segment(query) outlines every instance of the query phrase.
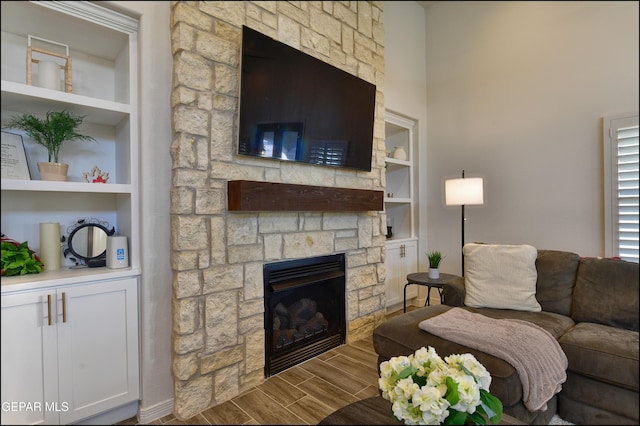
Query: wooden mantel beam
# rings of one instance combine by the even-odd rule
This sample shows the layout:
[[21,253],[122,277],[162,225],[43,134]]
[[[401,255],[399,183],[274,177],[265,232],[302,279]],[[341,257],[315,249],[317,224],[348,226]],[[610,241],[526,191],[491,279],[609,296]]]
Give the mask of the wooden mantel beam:
[[228,181],[228,211],[333,211],[337,212],[346,211],[383,211],[384,192],[381,191],[291,184],[240,180]]

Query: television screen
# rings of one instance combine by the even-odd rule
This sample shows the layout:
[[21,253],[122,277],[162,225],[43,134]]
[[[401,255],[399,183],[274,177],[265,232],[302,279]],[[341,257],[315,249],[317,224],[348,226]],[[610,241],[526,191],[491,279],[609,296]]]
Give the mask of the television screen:
[[249,28],[244,25],[242,43],[241,86],[238,141],[238,154],[242,154],[286,161],[293,161],[367,171],[371,171],[375,100],[375,85]]

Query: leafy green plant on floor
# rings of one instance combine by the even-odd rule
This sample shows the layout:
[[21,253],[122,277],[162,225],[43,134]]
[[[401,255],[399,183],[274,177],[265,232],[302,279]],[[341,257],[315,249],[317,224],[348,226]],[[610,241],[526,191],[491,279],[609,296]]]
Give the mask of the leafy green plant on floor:
[[33,250],[28,247],[28,242],[19,243],[12,240],[3,238],[1,245],[1,274],[8,277],[13,276],[31,274],[36,274],[41,272],[43,268],[43,264]]

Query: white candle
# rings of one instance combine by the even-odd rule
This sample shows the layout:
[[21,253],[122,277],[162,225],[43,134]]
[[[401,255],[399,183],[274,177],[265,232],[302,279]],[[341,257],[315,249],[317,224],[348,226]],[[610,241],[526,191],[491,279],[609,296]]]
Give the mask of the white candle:
[[38,61],[38,86],[41,87],[54,90],[60,90],[60,67],[56,62],[52,61]]
[[60,242],[61,236],[60,227],[60,223],[40,223],[40,258],[44,265],[43,269],[48,271],[60,269],[61,265],[61,246]]

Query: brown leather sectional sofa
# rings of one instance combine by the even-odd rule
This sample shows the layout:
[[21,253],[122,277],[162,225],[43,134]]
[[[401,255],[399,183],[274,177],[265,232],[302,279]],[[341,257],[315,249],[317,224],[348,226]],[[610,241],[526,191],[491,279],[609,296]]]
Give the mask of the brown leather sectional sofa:
[[407,355],[424,346],[433,346],[441,357],[456,353],[472,353],[492,374],[491,392],[503,402],[504,412],[529,424],[548,424],[552,416],[557,413],[565,420],[578,424],[639,424],[639,264],[611,259],[581,258],[575,253],[550,250],[538,250],[536,262],[537,277],[536,298],[542,307],[542,312],[528,312],[515,310],[465,307],[465,309],[494,318],[509,318],[529,321],[545,329],[557,339],[568,360],[567,379],[560,392],[549,401],[546,411],[529,411],[522,402],[522,388],[517,372],[510,364],[496,357],[438,337],[419,329],[418,324],[425,319],[438,315],[456,306],[464,306],[465,291],[463,278],[444,288],[444,304],[425,307],[389,319],[374,330],[373,341],[380,362],[399,355]]

